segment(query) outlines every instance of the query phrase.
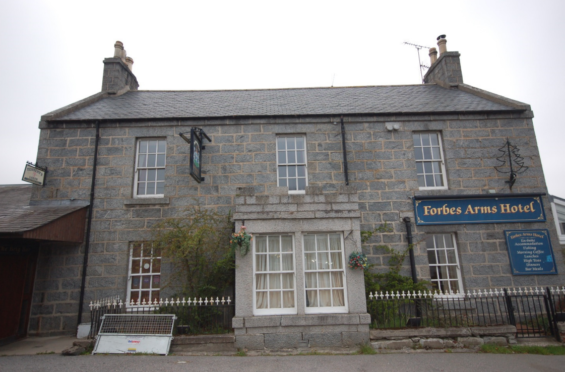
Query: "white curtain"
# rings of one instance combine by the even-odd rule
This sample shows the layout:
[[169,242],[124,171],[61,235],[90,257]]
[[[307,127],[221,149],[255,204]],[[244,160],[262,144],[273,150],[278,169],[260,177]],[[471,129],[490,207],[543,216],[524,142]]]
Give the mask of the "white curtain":
[[342,288],[340,289],[334,289],[333,292],[333,306],[345,306],[343,284],[343,273],[341,272],[333,272],[331,276],[332,280],[332,288]]
[[267,272],[270,274],[256,274],[256,309],[294,308],[294,273],[287,273],[283,274],[279,271],[293,271],[294,267],[292,237],[288,236],[269,236],[268,238],[264,236],[256,237],[256,272]]
[[[256,274],[256,309],[267,309],[268,305],[267,278],[267,274]],[[267,254],[256,254],[256,272],[263,272],[267,271]],[[267,252],[267,240],[265,236],[260,236],[256,238],[256,252]]]

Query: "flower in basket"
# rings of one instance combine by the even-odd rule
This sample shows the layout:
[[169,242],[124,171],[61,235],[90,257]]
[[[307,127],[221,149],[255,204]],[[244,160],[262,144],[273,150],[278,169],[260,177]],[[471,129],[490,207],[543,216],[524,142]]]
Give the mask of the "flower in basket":
[[354,252],[350,254],[349,259],[349,267],[353,269],[358,269],[363,270],[368,268],[368,260],[367,256],[363,253],[358,252]]
[[245,226],[241,226],[239,233],[233,233],[230,242],[231,247],[232,251],[239,250],[242,256],[246,255],[249,250],[249,246],[252,239],[252,235],[247,233]]

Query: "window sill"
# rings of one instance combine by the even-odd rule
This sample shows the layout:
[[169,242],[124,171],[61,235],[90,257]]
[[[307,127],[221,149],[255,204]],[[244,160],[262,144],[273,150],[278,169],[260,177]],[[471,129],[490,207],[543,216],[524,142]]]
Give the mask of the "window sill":
[[158,205],[168,205],[170,201],[168,197],[159,197],[155,198],[136,198],[128,199],[124,201],[124,206],[128,207],[129,206],[137,206]]

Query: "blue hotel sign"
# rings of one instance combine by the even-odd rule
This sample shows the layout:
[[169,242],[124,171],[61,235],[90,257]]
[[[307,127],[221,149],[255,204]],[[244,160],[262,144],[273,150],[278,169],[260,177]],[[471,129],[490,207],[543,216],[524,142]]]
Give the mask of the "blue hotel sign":
[[548,275],[557,274],[556,267],[548,229],[538,229],[536,230],[505,230],[504,232],[506,239],[512,272],[513,275]]
[[482,197],[454,197],[422,198],[414,197],[415,220],[417,225],[471,224],[500,223],[535,222],[542,222],[546,220],[542,201],[540,195],[528,196],[487,196]]

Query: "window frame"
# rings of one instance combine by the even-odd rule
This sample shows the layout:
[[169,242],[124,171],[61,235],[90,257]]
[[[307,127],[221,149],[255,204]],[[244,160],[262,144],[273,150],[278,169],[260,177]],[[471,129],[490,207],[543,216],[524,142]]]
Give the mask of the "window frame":
[[[323,232],[304,232],[302,235],[302,249],[303,271],[304,277],[303,281],[304,305],[305,314],[317,314],[340,313],[349,313],[347,283],[347,275],[346,270],[347,262],[345,259],[345,245],[343,232],[331,231],[327,232]],[[344,306],[320,307],[309,307],[306,305],[307,299],[306,274],[314,272],[341,272],[343,276]],[[305,236],[310,235],[330,235],[333,234],[339,234],[341,247],[342,269],[307,270],[306,261]],[[331,259],[331,255],[327,256],[332,260]],[[332,252],[329,249],[328,253]],[[330,277],[330,284],[331,282],[331,275]],[[317,250],[313,252],[319,252]],[[329,248],[329,241],[328,246]]]
[[[146,138],[136,138],[135,156],[134,179],[132,194],[133,194],[133,198],[164,198],[164,188],[166,184],[164,184],[163,190],[163,194],[158,194],[142,195],[138,194],[138,185],[139,171],[144,169],[148,170],[153,169],[157,170],[162,169],[165,171],[165,175],[166,177],[167,154],[167,142],[166,137],[150,137]],[[165,141],[165,158],[164,165],[159,167],[157,166],[149,168],[150,167],[139,167],[139,155],[140,145],[142,141]],[[158,152],[155,154],[159,154]],[[157,148],[158,150],[158,143]]]
[[[565,208],[565,200],[560,199],[554,196],[552,196],[552,212],[554,219],[556,228],[556,232],[557,232],[560,244],[565,244],[565,226],[563,226],[563,233],[560,224],[559,217],[557,211],[557,205],[561,207]],[[561,223],[565,224],[565,221],[561,222]]]
[[[262,234],[255,234],[252,241],[253,251],[253,285],[252,289],[253,295],[253,315],[257,316],[268,315],[296,315],[298,310],[297,303],[297,286],[296,263],[296,252],[295,235],[290,233],[266,233]],[[260,274],[286,274],[293,273],[294,308],[280,308],[258,309],[257,306],[257,275]],[[256,265],[257,245],[256,247],[257,238],[262,236],[269,237],[275,236],[279,237],[279,242],[282,236],[290,236],[292,243],[292,253],[293,271],[285,271],[281,270],[274,272],[269,271],[263,272],[258,272]],[[268,246],[268,239],[267,242],[267,252],[265,252],[266,257],[269,255]],[[282,288],[276,291],[282,291]]]
[[[455,266],[457,276],[458,292],[454,290],[452,295],[450,291],[451,287],[450,281],[455,280],[452,278],[440,279],[439,277],[435,280],[433,280],[430,272],[430,284],[435,282],[440,283],[448,282],[450,288],[446,291],[441,289],[440,296],[464,296],[465,292],[464,291],[462,276],[461,266],[459,258],[459,254],[456,237],[455,233],[427,233],[426,238],[429,236],[433,237],[434,241],[434,247],[430,249],[427,245],[427,239],[423,240],[426,247],[426,255],[428,262],[428,268],[435,267],[442,267]],[[442,264],[438,262],[432,264],[429,261],[429,256],[428,251],[433,250],[436,252],[436,262],[438,257],[437,254],[438,250],[445,251],[448,249],[454,249],[455,264],[450,263]],[[453,243],[453,248],[438,248],[435,237],[435,236],[442,236],[446,235],[450,236]],[[438,290],[440,290],[443,286],[438,285]]]
[[[416,166],[416,181],[418,182],[419,190],[448,190],[448,184],[446,171],[445,158],[442,141],[442,133],[439,131],[423,131],[419,132],[412,132],[412,135],[419,134],[417,135],[426,134],[437,134],[440,154],[441,159],[440,163],[441,169],[442,174],[443,186],[435,186],[431,187],[425,186],[420,186],[418,179],[418,172]],[[416,158],[414,141],[412,136],[412,140],[414,159],[415,163],[433,162],[433,160],[425,160],[427,159],[417,160]]]
[[[144,242],[130,242],[129,245],[128,270],[127,284],[126,303],[126,308],[136,308],[144,306],[150,306],[150,304],[143,305],[140,303],[137,305],[131,305],[132,283],[134,277],[140,277],[140,289],[135,289],[132,291],[139,292],[139,299],[141,299],[141,292],[143,291],[142,284],[142,277],[147,275],[151,276],[150,284],[150,288],[147,289],[150,293],[149,299],[151,300],[151,292],[154,290],[153,285],[153,276],[159,275],[160,284],[159,289],[159,295],[162,290],[161,282],[162,272],[162,256],[153,256],[154,247],[151,247],[151,256],[149,256],[151,261],[149,273],[143,273],[140,262],[140,273],[132,274],[133,259],[138,259],[133,257],[133,249],[139,244],[142,250],[139,259],[142,262],[144,258],[149,257],[143,255],[143,251],[146,245],[150,245],[152,243]],[[153,259],[160,259],[160,269],[158,273],[153,271]],[[162,299],[160,295],[158,300]]]
[[[280,179],[279,174],[279,166],[288,166],[288,163],[281,164],[279,161],[279,153],[278,138],[298,138],[300,137],[304,139],[304,163],[295,163],[296,166],[300,165],[304,165],[305,169],[305,188],[308,187],[308,170],[307,149],[306,134],[285,134],[283,135],[277,135],[275,143],[276,145],[276,165],[277,185],[278,188],[280,183],[279,184]],[[305,190],[290,190],[289,188],[288,194],[305,194]],[[288,153],[288,149],[284,149],[285,153]],[[285,178],[288,180],[288,177]],[[287,185],[288,188],[288,182]]]

